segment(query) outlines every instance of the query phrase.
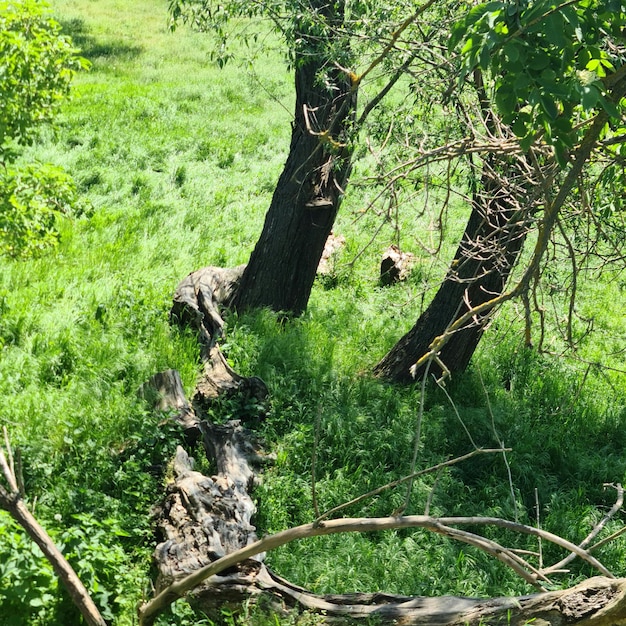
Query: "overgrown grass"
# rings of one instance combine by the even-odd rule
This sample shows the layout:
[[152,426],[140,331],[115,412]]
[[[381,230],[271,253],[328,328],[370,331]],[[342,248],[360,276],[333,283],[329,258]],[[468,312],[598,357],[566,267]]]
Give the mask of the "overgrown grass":
[[[206,264],[232,266],[246,261],[257,237],[288,146],[292,88],[279,54],[274,51],[251,72],[236,63],[221,71],[209,63],[210,39],[183,29],[168,33],[165,1],[56,0],[54,10],[94,66],[90,73],[79,75],[57,134],[45,137],[27,156],[61,164],[75,176],[92,215],[62,225],[62,242],[57,250],[30,261],[0,260],[0,420],[21,450],[29,503],[68,554],[115,625],[133,624],[135,603],[149,590],[150,556],[155,543],[148,512],[162,495],[164,466],[181,437],[174,428],[148,412],[136,391],[153,373],[171,367],[179,369],[188,392],[193,388],[198,366],[198,348],[192,335],[169,328],[168,311],[175,285],[188,273]],[[585,320],[575,325],[582,362],[557,356],[563,342],[556,327],[550,327],[545,341],[556,357],[523,347],[519,315],[513,305],[500,312],[467,374],[450,382],[447,392],[429,386],[425,400],[418,466],[425,467],[480,447],[510,446],[508,455],[483,456],[415,482],[407,512],[453,515],[497,515],[535,524],[535,488],[542,526],[575,541],[581,540],[615,498],[602,484],[626,480],[626,387],[623,374],[600,367],[623,368],[623,275],[587,278],[579,313],[594,320],[595,333],[584,336]],[[278,458],[257,492],[259,533],[272,532],[314,519],[311,479],[314,455],[317,503],[323,511],[410,472],[421,389],[396,387],[370,378],[369,369],[413,323],[445,268],[445,257],[433,267],[424,256],[407,283],[385,289],[376,284],[379,253],[397,234],[389,223],[360,256],[384,217],[371,212],[353,219],[368,202],[367,190],[349,193],[337,228],[348,240],[332,277],[317,281],[307,313],[288,324],[267,312],[228,316],[224,352],[240,372],[262,376],[271,390],[271,413],[258,429]],[[528,588],[507,570],[476,551],[421,531],[335,536],[288,546],[267,557],[279,574],[319,591],[383,591],[413,594],[499,594],[528,592]],[[47,566],[5,515],[0,518],[0,615],[7,626],[80,623]],[[389,515],[405,502],[406,487],[399,487],[343,511],[348,515]],[[403,244],[416,252],[430,225],[406,212],[401,218]],[[626,543],[622,539],[599,550],[598,555],[617,575],[626,575]],[[210,623],[181,605],[174,608],[161,624]],[[448,250],[467,214],[457,206],[450,216]],[[536,551],[536,542],[493,531],[492,538]],[[224,623],[275,623],[255,614],[242,618],[224,615]],[[592,572],[575,562],[563,585]],[[225,403],[217,420],[236,415],[236,408]],[[623,526],[620,513],[604,534]],[[555,550],[544,546],[546,559],[557,558]],[[556,290],[557,310],[567,305]]]

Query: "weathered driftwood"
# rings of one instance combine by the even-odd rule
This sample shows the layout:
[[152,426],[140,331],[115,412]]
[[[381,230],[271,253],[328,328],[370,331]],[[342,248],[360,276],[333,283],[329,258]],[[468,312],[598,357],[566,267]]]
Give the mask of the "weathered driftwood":
[[259,377],[243,377],[233,370],[223,355],[217,342],[222,335],[224,321],[221,316],[221,307],[228,305],[237,287],[245,266],[233,268],[205,267],[190,274],[177,286],[169,319],[173,322],[185,326],[190,326],[197,331],[201,346],[201,356],[203,363],[203,368],[191,405],[205,407],[221,395],[239,392],[252,396],[259,402],[264,401],[268,394],[267,387]]
[[221,473],[209,477],[193,470],[193,463],[185,451],[179,447],[173,463],[174,481],[168,489],[168,494],[159,516],[158,527],[164,539],[157,547],[155,556],[159,572],[156,588],[158,592],[173,582],[224,556],[257,540],[254,526],[250,523],[255,507],[247,491],[248,483],[252,478],[248,463],[239,463],[239,455],[232,452],[237,443],[227,436],[222,439],[226,444],[220,454],[219,463],[229,470],[230,475]]
[[389,285],[406,279],[411,269],[415,262],[415,256],[411,253],[403,252],[395,245],[391,245],[385,251],[381,260],[380,273],[380,281],[382,285]]
[[195,328],[199,333],[199,337],[203,346],[212,346],[221,336],[224,323],[220,313],[220,306],[227,306],[237,287],[246,266],[242,265],[235,268],[205,267],[191,273],[179,283],[174,295],[172,308],[170,312],[170,320],[174,323]]
[[[254,482],[254,469],[263,459],[257,448],[246,443],[247,432],[237,422],[221,426],[201,426],[208,453],[213,457],[219,472],[210,478],[192,470],[187,455],[180,449],[174,465],[175,480],[170,486],[160,525],[166,539],[156,550],[160,573],[155,602],[142,608],[141,625],[151,624],[158,611],[178,597],[186,594],[191,603],[210,613],[226,606],[234,608],[245,600],[256,601],[263,596],[265,605],[280,612],[296,608],[323,614],[325,621],[332,622],[376,616],[386,623],[452,626],[463,624],[523,624],[531,621],[558,626],[576,622],[582,625],[626,624],[626,579],[594,578],[572,589],[513,598],[482,599],[449,597],[427,598],[374,593],[370,594],[316,595],[273,574],[262,562],[262,550],[274,548],[291,540],[342,531],[369,531],[420,524],[424,528],[448,535],[450,523],[480,523],[480,519],[468,518],[433,519],[421,515],[373,520],[332,520],[300,527],[257,541],[251,519],[255,509],[246,492]],[[567,549],[580,549],[561,540]],[[503,520],[485,520],[489,522],[514,524]],[[529,528],[529,532],[538,533],[545,531]],[[238,550],[244,554],[232,554]]]
[[183,428],[186,433],[196,435],[198,434],[198,419],[186,398],[179,372],[177,370],[169,369],[154,375],[145,383],[141,387],[139,391],[140,396],[146,400],[153,410],[163,413],[171,413],[171,417]]

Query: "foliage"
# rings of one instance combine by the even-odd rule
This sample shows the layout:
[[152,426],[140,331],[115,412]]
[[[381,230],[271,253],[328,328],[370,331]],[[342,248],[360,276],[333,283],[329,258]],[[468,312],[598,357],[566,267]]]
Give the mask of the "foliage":
[[13,144],[23,145],[32,143],[41,124],[52,121],[69,90],[71,80],[77,70],[86,65],[76,56],[76,51],[68,37],[60,35],[60,25],[50,16],[45,2],[33,0],[4,1],[0,2],[0,91],[4,95],[0,104],[0,165],[12,160],[10,150]]
[[[63,588],[58,583],[50,564],[31,540],[15,522],[2,513],[0,528],[1,571],[3,584],[0,590],[0,609],[6,626],[23,626],[34,623],[45,623],[49,621],[66,624],[79,622],[80,615]],[[112,545],[112,538],[125,534],[113,519],[98,519],[90,514],[75,515],[70,526],[62,529],[58,527],[51,535],[83,582],[106,619],[111,621],[119,610],[119,602],[127,584],[131,582],[132,566],[120,545]],[[55,521],[57,525],[60,520],[59,514]]]
[[0,253],[12,256],[25,256],[57,243],[59,235],[55,217],[80,212],[72,179],[59,169],[48,165],[29,165],[18,169],[8,166],[17,156],[16,147],[33,144],[42,125],[52,122],[69,91],[70,83],[76,71],[87,66],[85,61],[76,56],[77,52],[69,38],[60,34],[60,26],[50,15],[46,3],[33,0],[21,0],[14,2],[3,0],[0,4],[0,91],[2,98],[0,105]]
[[596,110],[604,109],[619,126],[622,113],[618,105],[607,96],[609,85],[605,79],[624,64],[624,27],[626,23],[626,5],[620,0],[585,0],[581,2],[560,4],[547,0],[527,2],[490,2],[477,5],[454,25],[449,43],[450,51],[460,47],[463,60],[461,81],[476,68],[488,71],[493,81],[493,97],[504,122],[510,124],[525,150],[540,135],[553,144],[562,165],[567,159],[567,152],[574,146],[582,131],[580,123]]
[[61,217],[80,215],[83,211],[73,179],[62,169],[48,164],[26,165],[21,168],[11,166],[0,170],[0,254],[16,257],[28,256],[51,246],[58,244],[59,234],[57,219]]
[[[97,579],[115,614],[114,626],[133,625],[136,604],[146,593],[155,538],[148,513],[162,492],[164,463],[181,437],[163,416],[150,415],[135,393],[153,373],[173,366],[181,371],[187,393],[193,389],[198,369],[195,337],[169,328],[167,316],[176,282],[203,264],[230,266],[245,262],[254,243],[287,149],[292,95],[282,58],[274,54],[254,70],[229,64],[221,73],[206,62],[212,47],[206,38],[183,27],[171,36],[161,4],[152,0],[118,3],[56,0],[60,20],[93,64],[93,72],[78,74],[57,137],[45,136],[24,155],[53,161],[74,173],[79,194],[94,207],[90,220],[62,221],[60,245],[45,258],[0,259],[0,420],[22,451],[26,491],[37,516],[78,556],[93,552]],[[434,215],[405,212],[398,216],[399,231],[385,214],[359,213],[369,202],[371,192],[355,186],[336,227],[348,242],[337,260],[337,281],[316,282],[308,313],[288,324],[266,311],[227,319],[226,355],[240,373],[260,375],[271,389],[271,414],[257,427],[277,459],[257,493],[259,532],[264,533],[312,519],[311,464],[317,417],[317,498],[323,508],[404,475],[411,457],[419,392],[379,383],[365,373],[416,316],[446,270],[417,244],[433,234]],[[625,482],[626,387],[623,370],[625,276],[591,269],[582,278],[579,313],[601,332],[584,335],[586,321],[580,320],[579,362],[562,356],[563,342],[558,326],[546,326],[546,353],[526,349],[516,335],[520,314],[513,305],[504,309],[485,333],[485,345],[467,375],[451,382],[448,390],[477,445],[509,444],[514,498],[503,457],[482,458],[416,483],[410,510],[422,513],[432,490],[431,512],[516,515],[534,524],[534,487],[538,487],[542,528],[580,540],[613,500],[603,482]],[[419,533],[399,532],[377,537],[319,539],[272,555],[271,566],[282,575],[322,591],[395,591],[407,593],[493,594],[527,592],[526,586],[474,551]],[[6,516],[0,517],[0,566],[18,564],[21,578],[13,582],[38,592],[46,607],[15,606],[0,615],[38,626],[65,626],[72,622],[54,612],[63,601],[50,571]],[[428,465],[472,448],[444,392],[435,388],[427,391],[419,464]],[[380,252],[399,235],[403,247],[421,255],[408,282],[382,290],[376,283]],[[413,206],[437,205],[445,177],[434,167],[411,187]],[[348,510],[347,514],[389,513],[402,504],[406,491],[398,489]],[[443,250],[449,252],[466,220],[466,206],[452,202],[445,224]],[[181,602],[159,622],[163,625],[211,624]],[[597,554],[619,575],[626,573],[624,538]],[[570,269],[557,263],[550,305],[562,319],[568,303],[560,286]],[[435,110],[430,116],[414,105],[412,119],[423,114],[426,128],[451,126],[451,114]],[[243,407],[226,402],[215,408],[215,418],[225,420]],[[264,619],[251,613],[249,623],[277,626],[274,617]],[[574,562],[571,580],[590,573]],[[363,178],[372,172],[366,158],[358,167]],[[623,513],[605,534],[624,526]],[[242,621],[239,616],[224,615],[222,623]],[[372,233],[380,228],[380,239],[371,244]]]

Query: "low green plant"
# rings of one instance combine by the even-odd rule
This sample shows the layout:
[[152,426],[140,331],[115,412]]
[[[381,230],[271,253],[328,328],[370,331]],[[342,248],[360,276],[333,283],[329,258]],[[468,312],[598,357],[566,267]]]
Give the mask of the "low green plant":
[[15,257],[31,256],[48,248],[58,244],[60,234],[57,221],[62,218],[73,217],[86,213],[86,208],[79,198],[74,181],[64,170],[49,164],[31,165],[21,167],[10,167],[0,168],[0,254]]

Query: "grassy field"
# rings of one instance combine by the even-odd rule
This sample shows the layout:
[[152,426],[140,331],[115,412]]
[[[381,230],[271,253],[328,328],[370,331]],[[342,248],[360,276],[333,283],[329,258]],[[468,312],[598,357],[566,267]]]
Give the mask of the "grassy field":
[[[93,65],[91,71],[78,76],[57,134],[48,133],[23,156],[63,165],[75,178],[90,215],[63,224],[60,247],[27,262],[0,259],[0,419],[21,451],[28,503],[69,556],[113,625],[133,624],[136,603],[150,592],[150,556],[155,544],[149,509],[162,497],[164,468],[181,435],[148,412],[136,391],[152,374],[166,368],[178,368],[190,393],[199,367],[195,338],[168,325],[169,305],[178,281],[203,265],[232,266],[246,261],[257,237],[288,147],[293,96],[290,75],[272,37],[261,38],[259,48],[268,50],[252,67],[234,62],[221,71],[210,62],[211,39],[183,28],[167,31],[167,3],[154,0],[54,0],[54,13]],[[494,515],[536,524],[536,500],[542,527],[580,542],[616,498],[606,483],[626,482],[626,381],[624,373],[626,281],[619,271],[584,276],[575,332],[580,344],[578,356],[564,359],[558,324],[548,326],[544,354],[524,348],[520,312],[513,306],[500,311],[467,374],[426,393],[418,463],[421,468],[480,447],[511,446],[509,455],[484,456],[416,482],[408,512],[453,515]],[[228,317],[224,350],[238,372],[262,376],[271,391],[271,412],[259,430],[278,460],[256,492],[261,535],[312,520],[311,473],[313,443],[317,440],[316,472],[318,505],[324,510],[408,473],[413,451],[421,389],[396,387],[372,379],[367,372],[413,323],[446,267],[446,256],[436,262],[421,253],[418,243],[433,236],[429,214],[417,219],[409,206],[401,217],[402,246],[423,255],[408,282],[384,290],[377,285],[378,258],[397,233],[388,222],[372,245],[367,244],[385,216],[360,212],[372,192],[357,187],[348,195],[336,228],[348,241],[331,278],[317,281],[306,314],[285,325],[268,311]],[[268,555],[269,565],[286,578],[320,592],[383,591],[413,594],[495,595],[530,591],[514,574],[477,551],[425,533],[404,531],[374,536],[336,536],[303,542]],[[0,512],[0,626],[65,626],[80,622],[49,567],[9,518]],[[402,487],[345,511],[348,515],[388,515],[405,500]],[[618,576],[626,576],[626,541],[623,537],[597,551],[597,556]],[[179,625],[211,623],[180,605],[158,623]],[[544,303],[561,320],[566,304],[555,269],[555,291]],[[449,216],[448,251],[468,213],[459,205]],[[558,582],[564,586],[593,573],[576,562]],[[494,532],[494,539],[536,551],[536,542]],[[226,404],[215,409],[215,420],[236,416],[236,407]],[[624,526],[622,512],[607,525],[602,537]],[[557,551],[544,546],[544,560],[558,559]],[[357,178],[368,173],[366,159],[356,167]],[[591,318],[595,332],[583,334]]]

